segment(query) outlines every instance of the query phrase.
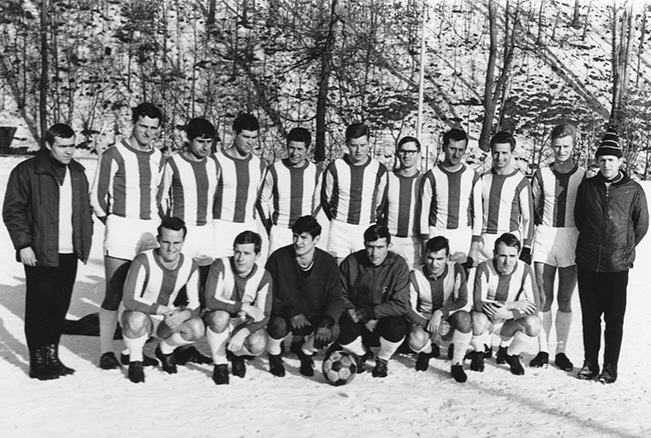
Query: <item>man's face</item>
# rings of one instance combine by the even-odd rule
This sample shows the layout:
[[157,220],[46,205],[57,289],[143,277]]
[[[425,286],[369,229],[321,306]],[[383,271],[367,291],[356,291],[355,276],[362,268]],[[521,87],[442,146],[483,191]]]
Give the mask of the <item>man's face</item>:
[[572,136],[566,136],[557,138],[552,141],[552,146],[554,153],[556,162],[563,163],[561,162],[566,162],[572,158],[572,154],[574,146],[574,140]]
[[234,145],[238,152],[242,156],[247,156],[252,150],[258,138],[259,130],[251,131],[243,129],[240,133],[235,136]]
[[442,250],[436,251],[427,252],[425,260],[425,263],[429,271],[430,275],[438,277],[444,273],[446,262],[450,259],[446,249],[444,247]]
[[444,165],[447,167],[453,167],[461,163],[466,151],[467,145],[467,140],[460,140],[458,141],[450,139],[448,142],[448,145],[443,147],[443,151],[445,156],[444,161]]
[[308,254],[313,251],[315,247],[319,240],[320,236],[312,237],[311,234],[305,232],[300,234],[294,233],[293,236],[293,246],[295,250],[297,256],[302,256]]
[[400,167],[404,169],[410,169],[417,165],[419,158],[419,152],[418,147],[415,142],[408,142],[402,145],[401,145],[398,151],[398,158],[400,162]]
[[183,230],[179,230],[177,231],[165,228],[161,228],[161,233],[157,238],[159,245],[159,253],[164,262],[170,263],[175,261],[179,258],[185,239]]
[[509,143],[498,143],[493,146],[492,151],[493,168],[497,169],[502,169],[507,168],[510,164],[513,154]]
[[290,141],[287,147],[288,153],[288,159],[291,165],[295,167],[300,167],[304,165],[307,159],[307,154],[308,150],[304,142],[294,141]]
[[349,152],[349,158],[352,163],[361,165],[365,163],[368,158],[369,150],[369,142],[367,136],[362,136],[362,137],[350,139],[347,143],[347,145]]
[[202,159],[210,154],[214,142],[212,138],[201,137],[197,137],[191,141],[188,145],[188,150],[192,155],[198,159]]
[[52,157],[61,163],[65,165],[69,164],[73,157],[75,146],[76,140],[75,142],[76,137],[75,136],[68,138],[54,137],[54,144],[51,145],[46,142],[46,146],[49,150]]
[[611,180],[617,176],[622,163],[624,159],[611,155],[603,155],[598,158],[598,163],[601,173],[606,179]]
[[517,247],[508,246],[501,242],[497,247],[494,253],[495,258],[497,262],[497,268],[500,273],[506,275],[511,273],[515,267],[518,259],[519,252]]
[[378,266],[382,264],[386,258],[388,254],[389,249],[389,245],[386,238],[381,238],[377,240],[372,242],[366,241],[364,242],[366,254],[374,266]]
[[255,251],[255,246],[252,242],[247,244],[236,244],[234,247],[234,254],[233,259],[236,273],[241,276],[246,276],[251,272],[259,255]]
[[140,116],[133,127],[132,136],[136,141],[139,147],[143,148],[149,146],[150,142],[157,137],[160,127],[160,121],[157,117],[153,119],[147,116]]

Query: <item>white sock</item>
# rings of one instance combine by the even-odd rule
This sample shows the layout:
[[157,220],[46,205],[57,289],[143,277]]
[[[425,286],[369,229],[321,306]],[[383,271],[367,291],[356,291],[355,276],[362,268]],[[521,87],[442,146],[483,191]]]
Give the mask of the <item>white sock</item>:
[[382,337],[380,337],[380,348],[377,354],[377,359],[382,359],[388,361],[397,350],[400,346],[404,340],[404,338],[397,342],[393,342],[389,341]]
[[489,332],[484,332],[486,333],[477,336],[473,335],[471,341],[471,345],[475,351],[484,352],[485,345],[491,346],[490,344],[491,340],[491,336]]
[[307,339],[301,348],[304,354],[311,356],[315,354],[319,350],[314,347],[315,337],[313,333],[312,335],[308,336]]
[[528,342],[530,342],[533,338],[529,336],[523,331],[517,331],[513,337],[513,340],[510,346],[508,347],[507,352],[508,355],[519,355],[522,351]]
[[552,320],[552,316],[551,311],[542,312],[542,331],[541,329],[538,336],[539,344],[539,352],[549,352],[549,337],[551,332]]
[[214,364],[216,365],[221,364],[228,364],[228,360],[226,354],[226,346],[229,335],[228,329],[221,333],[216,333],[212,331],[210,327],[207,327],[206,332],[206,336],[210,349]]
[[430,340],[428,340],[423,347],[419,349],[415,349],[410,346],[411,350],[417,353],[424,353],[428,354],[432,352],[432,344]]
[[100,307],[99,312],[100,338],[100,342],[101,354],[114,351],[113,339],[117,325],[118,316],[116,311],[107,310]]
[[571,325],[572,319],[572,312],[563,312],[559,310],[556,314],[556,333],[557,339],[556,354],[565,353],[566,345],[569,337],[569,333]]
[[170,354],[179,346],[192,344],[193,342],[189,341],[184,338],[180,332],[174,333],[160,343],[161,348],[161,352],[165,354]]
[[360,356],[364,355],[366,352],[362,343],[361,336],[356,337],[351,343],[347,344],[341,344],[344,351],[351,353],[355,355]]
[[463,333],[458,330],[454,330],[452,338],[452,343],[454,347],[453,357],[451,359],[451,364],[453,365],[462,364],[467,350],[472,338],[472,332],[467,333]]
[[255,355],[251,352],[248,349],[244,344],[241,349],[237,351],[232,351],[230,352],[236,356],[258,356],[256,355]]
[[124,335],[123,339],[128,350],[129,358],[130,362],[143,361],[143,350],[144,346],[148,339],[149,335],[144,335],[137,338],[132,339],[125,336]]
[[275,339],[269,336],[268,335],[267,344],[267,352],[272,355],[277,355],[281,354],[282,349],[281,348],[284,338],[279,339]]

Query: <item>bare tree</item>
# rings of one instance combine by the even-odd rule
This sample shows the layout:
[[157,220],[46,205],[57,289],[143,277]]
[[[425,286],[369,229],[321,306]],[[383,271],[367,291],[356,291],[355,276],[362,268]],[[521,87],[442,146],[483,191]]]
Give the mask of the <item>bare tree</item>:
[[628,73],[630,56],[632,48],[633,32],[633,1],[625,1],[621,7],[617,7],[617,0],[613,0],[612,14],[611,16],[612,52],[611,61],[613,82],[611,107],[610,122],[616,124],[622,119],[629,83]]
[[575,0],[573,10],[573,18],[570,27],[577,29],[581,28],[580,19],[580,0]]
[[315,160],[317,163],[325,161],[326,156],[325,152],[326,134],[326,119],[328,103],[328,92],[332,65],[331,67],[332,54],[335,38],[335,26],[337,19],[336,9],[337,5],[337,0],[331,0],[330,9],[330,18],[328,28],[328,32],[325,38],[321,54],[321,67],[318,84],[318,90],[316,116],[315,155]]
[[43,148],[45,145],[45,134],[48,128],[47,121],[47,101],[48,79],[48,40],[47,36],[48,28],[48,19],[49,15],[48,6],[48,0],[42,0],[41,4],[40,27],[40,38],[41,45],[40,49],[41,55],[41,73],[40,82],[39,105],[40,135],[40,143]]

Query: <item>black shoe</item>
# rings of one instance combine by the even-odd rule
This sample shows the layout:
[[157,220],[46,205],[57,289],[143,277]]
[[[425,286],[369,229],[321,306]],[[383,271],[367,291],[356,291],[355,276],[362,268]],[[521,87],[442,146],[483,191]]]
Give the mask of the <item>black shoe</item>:
[[[143,354],[143,359],[142,363],[143,367],[155,367],[159,365],[158,361],[155,359],[151,357],[144,355]],[[129,354],[121,353],[121,357],[120,360],[122,364],[126,366],[130,364],[130,356]]]
[[283,362],[281,354],[275,355],[269,353],[269,370],[271,374],[277,377],[284,377],[286,372]]
[[310,377],[314,376],[314,367],[313,356],[305,354],[301,348],[298,355],[300,362],[300,373],[305,376]]
[[529,366],[533,368],[547,368],[549,361],[549,354],[546,352],[540,352],[530,361]]
[[41,380],[51,380],[59,378],[60,374],[49,364],[47,358],[46,347],[43,346],[29,351],[30,357],[29,377]]
[[599,368],[598,364],[589,362],[585,360],[583,366],[577,375],[577,378],[581,380],[593,380],[598,376],[599,372]]
[[555,365],[560,369],[564,371],[572,371],[574,367],[574,365],[564,353],[560,353],[555,355]]
[[438,345],[433,343],[432,344],[432,352],[430,353],[430,357],[432,358],[436,358],[440,357],[440,349]]
[[376,360],[376,364],[372,372],[372,377],[382,378],[386,377],[388,374],[388,363],[386,360],[377,358],[379,359]]
[[219,364],[214,366],[212,378],[213,382],[218,385],[229,384],[228,364]]
[[74,374],[75,370],[71,368],[64,365],[60,360],[58,356],[58,345],[54,344],[50,344],[45,346],[45,350],[48,364],[52,367],[55,372],[61,376],[70,375]]
[[520,359],[519,355],[508,355],[507,353],[506,358],[506,362],[509,364],[511,373],[515,375],[524,375],[525,371],[520,361]]
[[431,357],[431,353],[420,352],[418,355],[415,366],[416,371],[425,371],[428,369],[429,365],[429,361]]
[[617,378],[617,366],[610,364],[605,364],[603,368],[601,373],[598,377],[598,381],[604,384],[611,384],[616,382]]
[[460,383],[466,382],[467,378],[467,376],[464,370],[463,371],[463,366],[462,364],[458,364],[456,365],[452,365],[451,368],[451,374],[455,381],[459,382]]
[[360,374],[365,372],[366,370],[365,365],[366,361],[372,357],[372,353],[367,351],[364,355],[360,356],[355,356],[357,373]]
[[508,355],[507,351],[507,347],[502,347],[501,345],[498,349],[496,356],[496,363],[499,364],[503,364],[507,363],[507,359]]
[[200,353],[194,346],[190,346],[186,348],[180,347],[174,350],[174,355],[177,365],[185,365],[188,363],[200,364],[201,365],[206,364],[210,364],[213,362],[211,358]]
[[129,362],[128,377],[131,382],[136,383],[145,383],[145,376],[143,366],[143,362],[139,361]]
[[452,360],[452,358],[454,354],[454,345],[455,344],[451,343],[448,348],[447,355],[449,360]]
[[492,347],[486,344],[484,344],[485,349],[484,350],[484,358],[486,359],[490,359],[492,356],[493,352]]
[[244,358],[231,353],[229,358],[230,358],[232,366],[232,374],[237,377],[244,378],[246,373],[246,366]]
[[121,366],[113,352],[108,352],[101,355],[99,363],[100,368],[104,370],[118,369],[122,367]]
[[160,361],[163,369],[166,373],[171,374],[177,374],[177,368],[173,352],[168,354],[163,354],[160,348],[160,345],[158,345],[155,351],[155,355]]
[[473,371],[479,372],[483,372],[484,370],[484,364],[485,356],[484,352],[480,352],[474,351],[470,353],[469,352],[471,361],[470,368]]

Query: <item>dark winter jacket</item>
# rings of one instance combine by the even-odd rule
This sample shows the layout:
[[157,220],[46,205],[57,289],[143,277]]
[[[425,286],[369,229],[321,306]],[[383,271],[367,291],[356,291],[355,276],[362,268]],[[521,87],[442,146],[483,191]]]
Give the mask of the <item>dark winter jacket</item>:
[[[12,171],[7,185],[3,208],[3,218],[15,249],[19,251],[24,248],[31,247],[35,254],[38,266],[49,267],[57,267],[59,262],[58,251],[59,185],[55,168],[56,164],[48,151],[44,149],[34,157],[18,164]],[[92,221],[88,182],[82,165],[72,159],[68,166],[72,189],[72,208],[73,246],[75,255],[85,263],[90,253],[93,226]],[[16,260],[20,261],[19,253]]]
[[647,201],[642,187],[623,171],[623,178],[608,185],[600,173],[593,177],[585,180],[579,185],[575,207],[575,222],[580,233],[576,250],[576,262],[578,267],[595,272],[620,272],[632,268],[635,257],[635,246],[640,242],[647,232],[649,224]]
[[404,259],[400,256],[390,251],[383,263],[378,266],[374,266],[363,249],[346,257],[340,266],[344,300],[345,302],[344,309],[354,308],[368,312],[370,318],[377,319],[389,316],[398,316],[405,315],[411,309],[409,291],[409,269]]

